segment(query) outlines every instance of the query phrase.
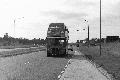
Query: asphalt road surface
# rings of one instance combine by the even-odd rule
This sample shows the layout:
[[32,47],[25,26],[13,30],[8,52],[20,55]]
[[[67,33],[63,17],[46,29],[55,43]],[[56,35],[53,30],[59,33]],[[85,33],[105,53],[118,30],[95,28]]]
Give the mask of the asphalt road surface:
[[70,58],[60,57],[47,57],[46,52],[47,51],[39,51],[41,52],[36,52],[28,54],[26,54],[15,56],[3,58],[1,56],[0,61],[0,80],[59,80],[58,77],[58,76],[62,70],[63,70],[69,59]]

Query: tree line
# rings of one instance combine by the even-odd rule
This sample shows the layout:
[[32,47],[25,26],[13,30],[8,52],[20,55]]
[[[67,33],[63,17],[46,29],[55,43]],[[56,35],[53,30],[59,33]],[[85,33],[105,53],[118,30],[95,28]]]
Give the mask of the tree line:
[[39,39],[34,38],[31,40],[30,40],[26,38],[15,38],[8,35],[8,33],[5,33],[4,37],[0,37],[1,46],[2,45],[12,45],[17,44],[30,45],[45,45],[46,43],[46,39],[37,38]]

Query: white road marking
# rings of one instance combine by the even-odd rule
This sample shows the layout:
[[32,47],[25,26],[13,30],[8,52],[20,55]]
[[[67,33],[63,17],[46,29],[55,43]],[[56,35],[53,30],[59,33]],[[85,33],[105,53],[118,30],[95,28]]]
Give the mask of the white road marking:
[[64,71],[60,72],[63,73],[64,73]]
[[57,77],[60,79],[62,75],[65,71],[65,70],[67,67],[71,60],[72,59],[68,60],[67,64],[64,69],[64,71],[61,71],[61,74]]
[[60,80],[61,76],[61,75],[59,75],[58,77]]

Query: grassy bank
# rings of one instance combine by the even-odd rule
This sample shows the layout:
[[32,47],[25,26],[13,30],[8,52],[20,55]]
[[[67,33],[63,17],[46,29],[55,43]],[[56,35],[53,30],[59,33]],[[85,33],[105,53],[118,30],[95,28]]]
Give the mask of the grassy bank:
[[80,50],[83,54],[87,55],[91,55],[92,59],[95,63],[99,65],[106,70],[107,70],[108,73],[113,75],[113,76],[116,80],[120,80],[120,43],[109,43],[105,44],[102,44],[102,53],[100,57],[99,50],[99,46],[90,46],[89,48],[86,46],[82,46],[81,44],[80,49]]
[[46,49],[45,47],[32,47],[34,48],[30,47],[32,48],[27,48],[23,49],[25,48],[21,49],[17,49],[9,51],[4,51],[0,52],[0,57],[7,57],[19,55],[26,54],[39,51],[43,50],[47,50]]

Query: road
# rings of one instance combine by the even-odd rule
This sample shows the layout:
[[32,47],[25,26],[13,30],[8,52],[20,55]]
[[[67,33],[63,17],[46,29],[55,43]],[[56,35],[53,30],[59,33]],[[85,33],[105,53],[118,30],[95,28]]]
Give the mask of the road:
[[96,67],[95,67],[87,60],[85,58],[82,53],[82,56],[77,49],[79,48],[74,47],[74,51],[69,51],[69,54],[75,54],[71,57],[47,57],[47,55],[46,51],[33,52],[33,53],[19,55],[15,56],[0,58],[0,80],[108,80],[102,73],[98,71]]
[[46,51],[41,51],[39,52],[35,52],[33,53],[20,55],[11,57],[1,58],[0,59],[0,80],[58,80],[58,76],[62,70],[63,70],[69,59],[64,57],[46,57]]

